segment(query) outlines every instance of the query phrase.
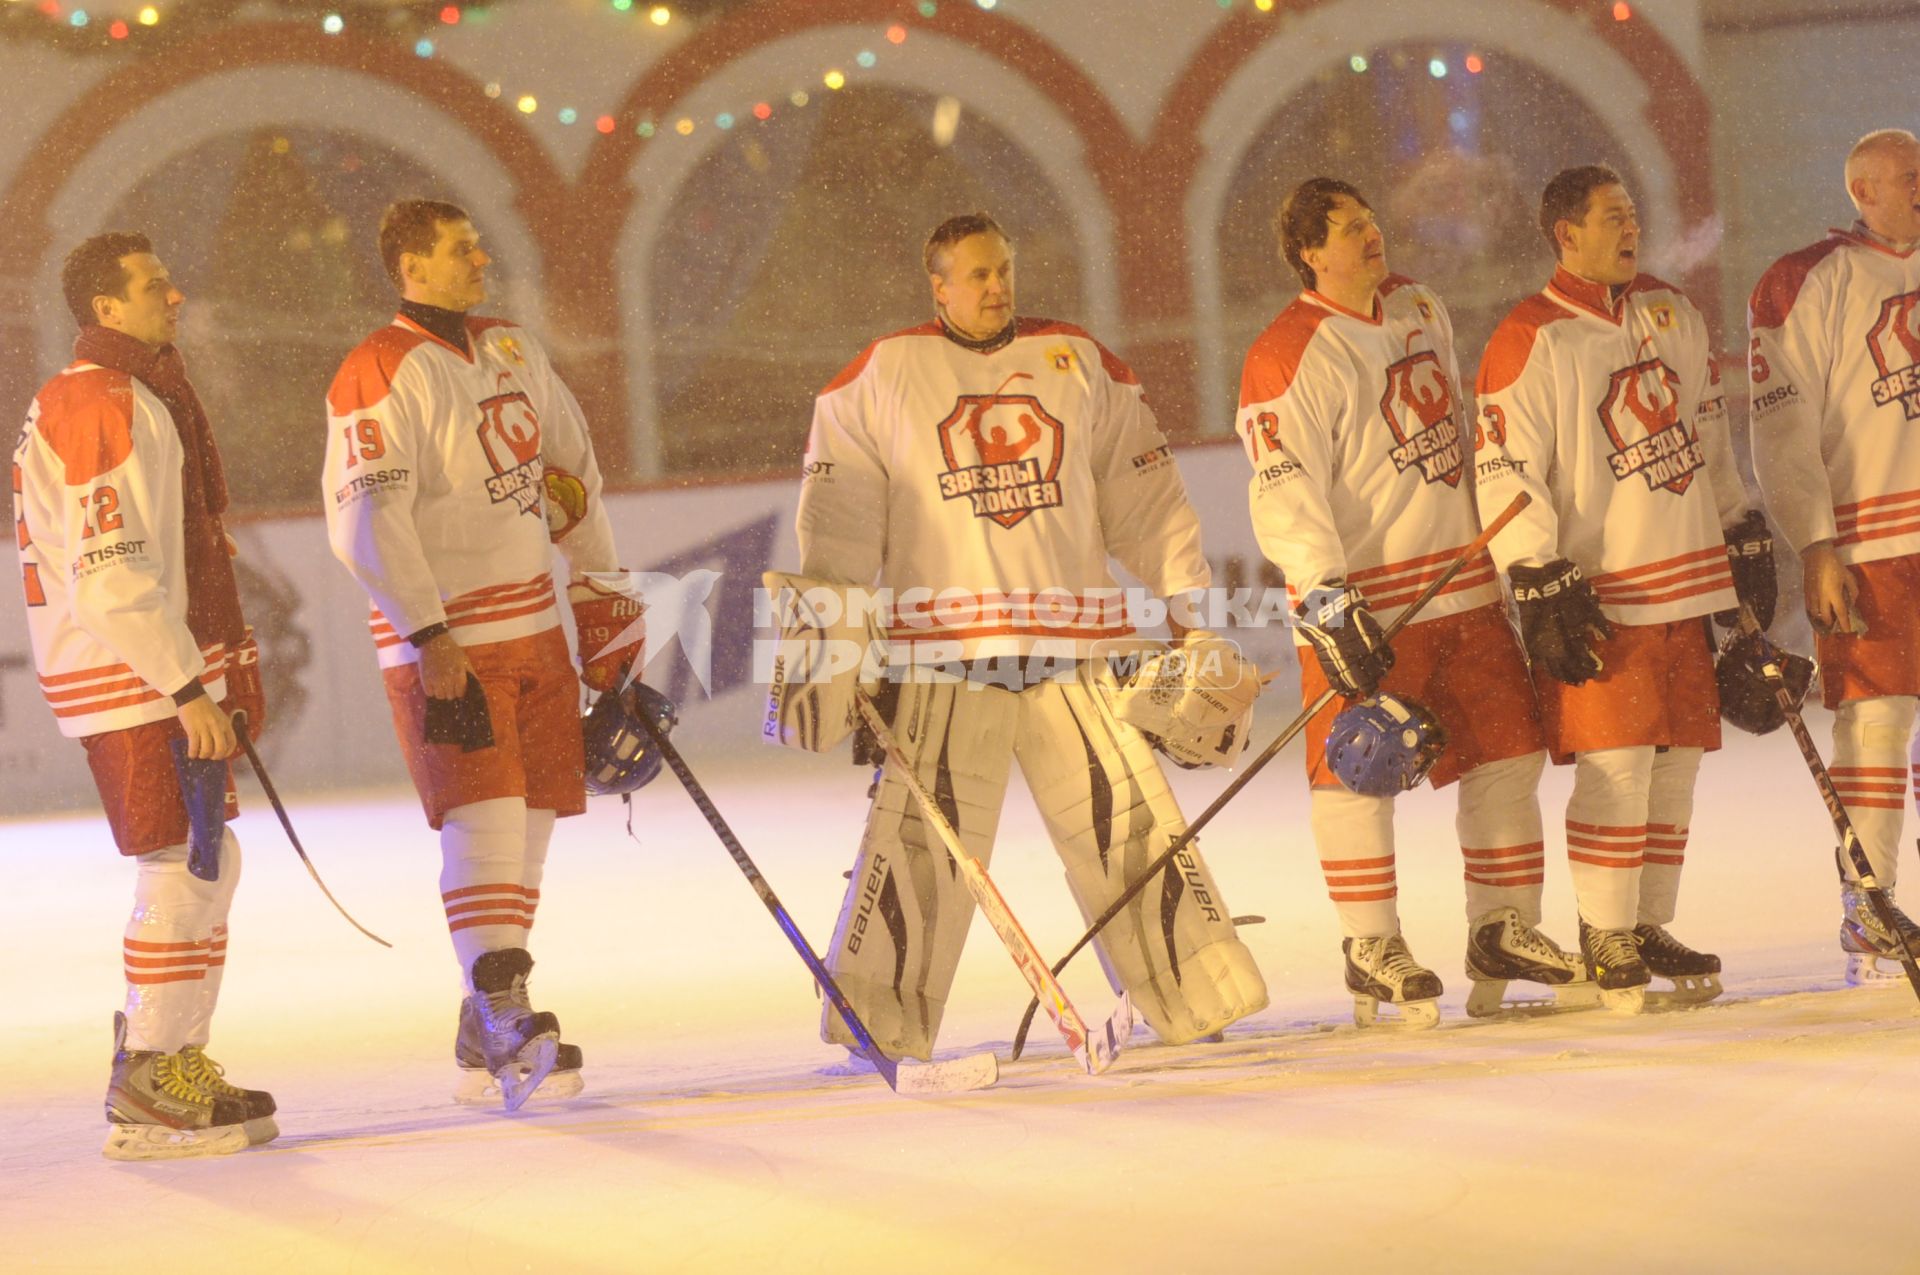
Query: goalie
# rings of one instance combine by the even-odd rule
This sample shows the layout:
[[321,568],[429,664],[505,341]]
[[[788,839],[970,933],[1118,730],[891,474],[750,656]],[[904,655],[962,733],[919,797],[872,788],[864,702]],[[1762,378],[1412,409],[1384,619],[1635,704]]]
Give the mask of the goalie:
[[[1132,371],[1076,326],[1013,316],[1013,245],[989,216],[953,217],[934,232],[923,253],[937,313],[932,323],[876,341],[823,391],[816,404],[796,527],[804,577],[886,590],[895,604],[879,617],[890,656],[881,707],[969,850],[989,861],[1011,762],[1018,758],[1084,917],[1097,916],[1185,826],[1148,741],[1112,710],[1113,677],[1097,648],[1133,632],[1108,563],[1111,555],[1163,598],[1206,589],[1211,581],[1184,486]],[[883,766],[826,963],[879,1044],[893,1054],[930,1058],[975,906],[904,782]],[[1163,1041],[1178,1044],[1209,1036],[1267,1004],[1266,988],[1198,851],[1193,849],[1102,936],[1101,958],[1116,992],[1124,990]],[[767,733],[776,740],[824,750],[848,734],[855,665],[839,660],[842,680],[808,681],[781,663]],[[804,664],[810,624],[824,643],[843,619],[789,606],[788,653]],[[1245,735],[1246,703],[1232,722],[1203,718],[1201,732],[1181,730],[1175,746],[1202,753],[1202,733]],[[823,1038],[848,1045],[851,1037],[831,1005],[824,1010]]]

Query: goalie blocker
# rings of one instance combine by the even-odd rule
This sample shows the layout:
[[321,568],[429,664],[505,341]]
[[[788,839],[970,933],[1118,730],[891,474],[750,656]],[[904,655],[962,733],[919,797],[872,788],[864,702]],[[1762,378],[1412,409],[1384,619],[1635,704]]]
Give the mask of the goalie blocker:
[[830,583],[790,573],[769,571],[762,576],[768,613],[760,618],[779,627],[776,640],[756,642],[756,674],[770,689],[762,731],[765,741],[823,754],[836,748],[855,728],[855,691],[876,694],[883,672],[885,641],[872,591],[857,586]]

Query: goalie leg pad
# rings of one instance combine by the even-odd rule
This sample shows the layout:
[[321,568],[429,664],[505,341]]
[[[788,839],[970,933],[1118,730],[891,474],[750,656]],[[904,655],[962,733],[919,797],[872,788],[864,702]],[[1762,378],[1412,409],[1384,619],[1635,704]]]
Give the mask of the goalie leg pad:
[[[1114,717],[1098,684],[1097,666],[1092,665],[1030,689],[1020,697],[1020,722],[1014,751],[1065,868],[1070,889],[1085,919],[1097,917],[1187,827],[1149,745],[1139,732]],[[1102,933],[1095,945],[1115,992],[1124,991],[1163,1042],[1179,1044],[1203,1038],[1267,1006],[1267,990],[1250,953],[1235,935],[1231,914],[1196,845],[1191,843]]]
[[1543,751],[1480,765],[1462,775],[1459,784],[1456,826],[1464,864],[1466,913],[1469,923],[1500,908],[1513,907],[1529,927],[1540,925],[1545,856],[1543,823],[1537,789],[1547,756]]
[[[890,761],[882,772],[826,960],[830,970],[880,1047],[894,1057],[930,1058],[975,906],[955,863],[924,819],[917,801]],[[891,725],[903,748],[914,754],[916,774],[941,804],[966,848],[984,863],[989,862],[1010,765],[1017,700],[1010,692],[954,681],[903,684]],[[853,1037],[830,1003],[823,1004],[822,1036],[827,1042],[853,1046]]]
[[1830,773],[1836,789],[1844,802],[1880,886],[1891,889],[1897,878],[1898,850],[1904,819],[1904,785],[1894,776],[1907,774],[1909,741],[1915,721],[1916,699],[1902,695],[1843,701],[1835,711],[1833,760]]

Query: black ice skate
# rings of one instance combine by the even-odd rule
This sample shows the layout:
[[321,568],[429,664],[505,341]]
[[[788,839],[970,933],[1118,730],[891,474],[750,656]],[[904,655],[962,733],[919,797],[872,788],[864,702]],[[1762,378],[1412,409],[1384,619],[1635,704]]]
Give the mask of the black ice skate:
[[558,1050],[558,1021],[550,1014],[537,1014],[532,1010],[526,986],[533,962],[529,953],[520,947],[485,952],[473,962],[471,982],[478,1026],[478,1041],[487,1071],[498,1084],[506,1111],[517,1111],[553,1070]]
[[[1852,986],[1905,977],[1899,940],[1881,921],[1864,890],[1856,882],[1842,882],[1843,918],[1839,932],[1840,946],[1847,956],[1846,981]],[[1893,890],[1883,888],[1899,929],[1916,954],[1920,954],[1920,928],[1893,903]]]
[[1602,930],[1590,926],[1583,918],[1579,927],[1582,954],[1589,978],[1597,985],[1602,1004],[1611,1011],[1624,1014],[1639,1014],[1645,1008],[1645,989],[1652,975],[1642,957],[1634,932],[1628,929]]
[[117,1011],[114,1017],[114,1055],[104,1111],[111,1128],[102,1153],[109,1159],[136,1161],[222,1155],[244,1150],[249,1144],[245,1106],[239,1100],[208,1092],[189,1079],[181,1054],[126,1050],[126,1017]]
[[1696,951],[1679,942],[1662,925],[1640,924],[1632,931],[1642,959],[1651,974],[1673,982],[1672,991],[1649,991],[1646,1000],[1651,1007],[1682,1007],[1703,1004],[1718,997],[1723,990],[1720,981],[1721,961],[1717,955]]
[[1439,1024],[1438,998],[1444,990],[1439,976],[1417,963],[1401,934],[1382,937],[1351,938],[1343,940],[1346,985],[1354,996],[1354,1022],[1361,1027],[1371,1027],[1381,1020],[1379,1009],[1383,1003],[1397,1008],[1399,1021],[1410,1027],[1430,1028]]
[[[1465,966],[1472,985],[1466,1004],[1468,1016],[1478,1018],[1509,1014],[1533,1014],[1595,1008],[1600,1004],[1598,987],[1590,980],[1580,959],[1563,950],[1541,931],[1525,923],[1517,909],[1504,906],[1481,915],[1469,928]],[[1545,984],[1552,989],[1551,997],[1507,998],[1506,991],[1511,980]]]
[[[457,1102],[470,1105],[490,1105],[503,1097],[499,1083],[488,1070],[484,1054],[479,1016],[470,997],[462,1001],[459,1013],[454,1053],[461,1074],[454,1095]],[[577,1097],[584,1089],[582,1050],[576,1045],[562,1041],[557,1044],[553,1069],[525,1101],[556,1101]],[[555,1016],[545,1014],[535,1014],[540,1020]]]
[[244,1125],[250,1145],[261,1145],[278,1137],[279,1129],[274,1118],[277,1108],[271,1093],[236,1086],[225,1080],[223,1068],[206,1055],[203,1046],[187,1045],[180,1052],[186,1074],[199,1087],[217,1096],[238,1100],[247,1111]]

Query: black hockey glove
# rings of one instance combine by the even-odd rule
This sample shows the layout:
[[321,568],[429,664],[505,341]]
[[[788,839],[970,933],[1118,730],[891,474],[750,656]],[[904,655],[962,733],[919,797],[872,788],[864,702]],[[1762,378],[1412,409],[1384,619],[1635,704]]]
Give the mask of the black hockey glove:
[[1312,646],[1329,684],[1343,695],[1355,699],[1370,696],[1395,661],[1380,623],[1372,616],[1360,591],[1336,579],[1325,586],[1309,590],[1295,611],[1295,625]]
[[1576,565],[1561,557],[1539,567],[1514,566],[1509,573],[1520,620],[1523,640],[1530,662],[1564,684],[1576,686],[1598,675],[1604,667],[1594,649],[1597,643],[1612,637],[1612,628],[1601,611],[1590,584]]
[[[1750,607],[1762,630],[1770,627],[1775,616],[1778,588],[1773,555],[1773,538],[1762,512],[1754,508],[1738,523],[1724,532],[1729,562],[1738,599]],[[1737,628],[1738,613],[1730,610],[1714,613],[1714,620],[1725,628]]]

